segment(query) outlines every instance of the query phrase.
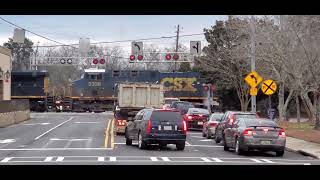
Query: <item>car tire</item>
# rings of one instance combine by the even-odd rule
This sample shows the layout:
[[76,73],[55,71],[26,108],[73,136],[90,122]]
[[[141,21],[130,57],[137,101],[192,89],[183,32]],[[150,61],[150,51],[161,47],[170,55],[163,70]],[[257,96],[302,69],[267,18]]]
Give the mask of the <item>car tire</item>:
[[225,139],[225,137],[223,141],[224,147],[224,151],[229,151],[229,147],[228,147]]
[[280,151],[276,151],[276,156],[278,157],[282,157],[284,154],[284,150]]
[[206,136],[205,132],[202,132],[202,137],[206,137]]
[[185,149],[185,142],[181,143],[177,143],[176,146],[177,150],[182,151]]
[[222,141],[221,140],[217,135],[216,133],[215,135],[215,140],[216,144],[218,144]]
[[127,145],[132,145],[132,140],[130,139],[129,138],[127,134],[127,130],[125,130],[126,146]]
[[159,144],[159,148],[162,149],[166,147],[168,145],[166,144]]
[[240,143],[237,137],[236,141],[236,145],[235,150],[236,154],[241,155],[245,154],[244,153],[244,152],[240,147]]
[[141,134],[139,131],[138,138],[138,145],[139,149],[146,149],[147,145],[143,139]]
[[207,133],[207,137],[206,135],[207,139],[211,139],[212,137],[208,131]]

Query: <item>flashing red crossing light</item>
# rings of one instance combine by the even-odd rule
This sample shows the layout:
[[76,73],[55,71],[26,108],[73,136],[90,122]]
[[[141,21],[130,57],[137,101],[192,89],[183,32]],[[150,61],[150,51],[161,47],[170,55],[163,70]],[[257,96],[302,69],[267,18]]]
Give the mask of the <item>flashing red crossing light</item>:
[[137,59],[141,61],[143,58],[143,56],[142,55],[138,55],[138,58]]
[[206,91],[210,90],[209,89],[209,88],[206,84],[204,87],[205,92]]
[[97,59],[93,59],[93,64],[98,64],[99,60]]
[[105,64],[105,59],[100,59],[100,64]]
[[214,92],[216,91],[216,85],[212,84],[211,87],[211,91]]
[[133,55],[131,55],[130,58],[131,61],[134,61],[135,60],[135,56]]
[[171,60],[171,54],[166,54],[165,58],[167,59],[165,60]]
[[173,58],[174,60],[178,60],[179,59],[179,55],[178,54],[174,54]]

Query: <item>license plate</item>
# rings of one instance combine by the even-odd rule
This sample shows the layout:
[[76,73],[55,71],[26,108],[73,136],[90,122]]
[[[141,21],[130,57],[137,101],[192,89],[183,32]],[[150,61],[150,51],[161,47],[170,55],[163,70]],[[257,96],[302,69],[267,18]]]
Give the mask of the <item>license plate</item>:
[[264,145],[270,145],[272,143],[269,141],[261,141],[261,144]]
[[203,122],[200,121],[199,123],[198,121],[198,125],[203,125]]
[[172,126],[164,126],[164,128],[163,126],[164,130],[172,130]]

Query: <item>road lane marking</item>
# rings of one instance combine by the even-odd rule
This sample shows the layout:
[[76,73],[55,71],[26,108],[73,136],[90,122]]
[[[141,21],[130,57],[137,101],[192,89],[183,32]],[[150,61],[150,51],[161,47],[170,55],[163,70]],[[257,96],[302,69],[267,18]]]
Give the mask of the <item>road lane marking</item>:
[[164,161],[172,161],[167,157],[162,157],[160,158]]
[[214,140],[210,139],[205,139],[203,140],[198,140],[201,141],[205,142],[212,141]]
[[51,141],[88,141],[92,140],[92,138],[80,139],[66,139],[54,138],[50,138]]
[[28,124],[20,124],[23,125],[48,125],[52,123],[30,123]]
[[205,162],[212,162],[210,159],[206,158],[200,158]]
[[0,144],[4,144],[16,142],[16,140],[14,139],[3,139],[5,140],[0,140]]
[[263,163],[263,162],[257,159],[249,159],[251,160],[258,163]]
[[110,134],[111,138],[111,148],[114,148],[114,118],[112,121],[111,130],[110,128],[111,134],[111,136]]
[[305,163],[302,165],[311,165],[311,163]]
[[261,160],[266,162],[269,163],[277,163],[270,160],[266,159],[265,159],[261,159]]
[[151,161],[158,161],[157,157],[150,157]]
[[99,124],[101,122],[75,122],[73,123],[80,124]]
[[[184,146],[189,147],[206,147],[219,148],[223,148],[223,146],[219,145],[193,145],[186,142],[186,145]],[[116,145],[124,145],[127,143],[113,143]],[[132,145],[138,145],[136,144],[132,143],[134,144]]]
[[35,140],[37,140],[48,133],[55,129],[68,122],[72,120],[74,117],[70,117],[69,119],[65,121],[50,129],[44,133],[35,138]]
[[98,157],[98,161],[101,162],[105,161],[105,157]]
[[7,157],[5,158],[0,162],[7,162],[11,160],[13,158],[11,157]]
[[111,148],[27,148],[23,149],[19,148],[20,149],[12,149],[7,148],[3,149],[0,149],[0,151],[62,151],[67,150],[65,151],[76,150],[114,150]]
[[64,159],[64,157],[58,157],[56,161],[57,162],[62,162]]
[[186,145],[192,145],[190,143],[186,141]]
[[43,161],[46,162],[52,161],[53,157],[45,157],[47,158]]
[[217,158],[210,158],[216,162],[223,162],[221,159]]
[[107,148],[109,136],[109,131],[111,120],[109,120],[105,133],[105,143],[104,147]]
[[71,145],[72,141],[68,141],[65,145],[64,148],[67,148]]
[[199,136],[189,136],[195,138],[199,138],[203,139],[205,137]]
[[116,158],[117,157],[110,157],[109,160],[115,162],[113,161],[117,161]]

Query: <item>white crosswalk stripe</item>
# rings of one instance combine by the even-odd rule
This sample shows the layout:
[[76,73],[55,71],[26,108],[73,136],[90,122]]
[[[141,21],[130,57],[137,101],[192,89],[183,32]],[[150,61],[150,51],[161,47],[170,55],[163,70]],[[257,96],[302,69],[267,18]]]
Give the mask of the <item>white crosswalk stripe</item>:
[[212,162],[210,159],[206,158],[200,158],[205,162]]
[[110,161],[117,161],[116,157],[110,157]]
[[276,163],[272,161],[267,159],[260,159],[263,161],[269,163]]
[[58,157],[56,161],[58,162],[62,162],[64,159],[64,157]]
[[105,161],[105,158],[103,157],[98,157],[98,161],[101,162]]
[[157,157],[150,157],[151,161],[158,161]]
[[164,161],[172,161],[167,157],[162,157],[160,158]]
[[257,159],[249,159],[251,160],[258,163],[263,163],[263,162]]
[[53,157],[45,157],[47,158],[43,161],[46,162],[52,161]]
[[223,162],[221,159],[217,158],[210,158],[216,162]]
[[8,162],[13,158],[11,157],[7,157],[5,158],[0,162]]

